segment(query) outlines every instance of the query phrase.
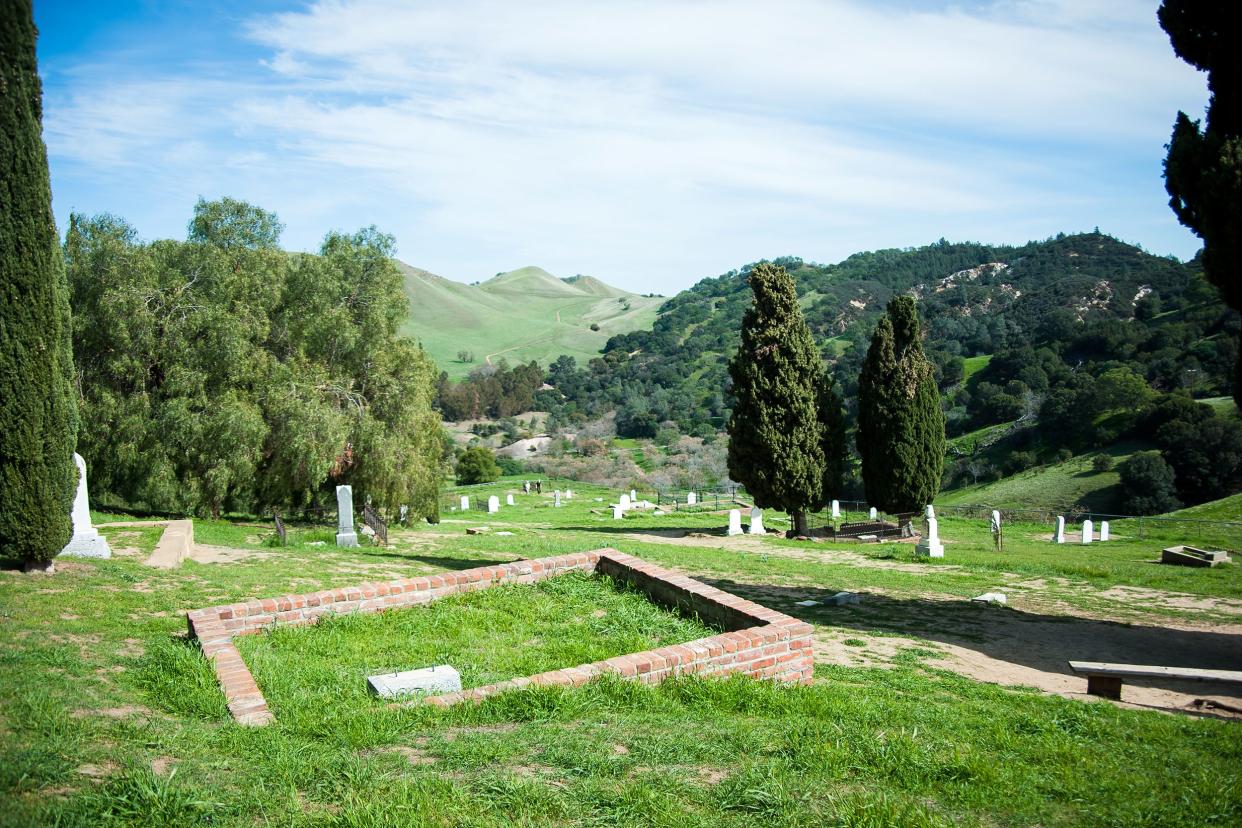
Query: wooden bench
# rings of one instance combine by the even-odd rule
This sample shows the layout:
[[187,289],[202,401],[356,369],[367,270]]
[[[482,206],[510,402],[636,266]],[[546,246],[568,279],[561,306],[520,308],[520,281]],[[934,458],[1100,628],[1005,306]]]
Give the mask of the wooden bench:
[[1116,700],[1121,699],[1122,678],[1165,678],[1181,680],[1213,682],[1232,684],[1242,684],[1242,671],[1127,664],[1070,661],[1069,666],[1075,674],[1086,675],[1088,683],[1087,690],[1088,694]]

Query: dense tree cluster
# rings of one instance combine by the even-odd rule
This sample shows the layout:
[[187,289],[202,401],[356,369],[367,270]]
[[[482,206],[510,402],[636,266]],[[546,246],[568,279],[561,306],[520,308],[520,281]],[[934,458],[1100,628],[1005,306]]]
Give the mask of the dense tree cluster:
[[501,419],[532,410],[535,404],[535,396],[544,382],[543,372],[536,361],[511,367],[502,359],[495,365],[487,364],[473,369],[467,378],[455,384],[448,379],[447,373],[442,372],[439,377],[435,399],[435,404],[446,420],[455,421],[484,418]]
[[70,512],[78,477],[72,457],[78,428],[78,413],[72,383],[71,320],[64,266],[53,217],[46,151],[41,135],[42,97],[36,62],[35,33],[30,2],[9,3],[0,17],[0,425],[0,555],[42,569],[64,546],[71,536]]
[[152,509],[217,515],[224,511],[315,507],[329,502],[333,486],[347,482],[382,506],[409,505],[414,514],[434,518],[443,463],[439,419],[431,407],[435,367],[415,343],[396,334],[408,308],[393,261],[393,239],[369,227],[354,234],[328,233],[318,255],[290,254],[278,249],[281,226],[275,215],[244,203],[226,199],[196,204],[188,240],[141,243],[128,225],[112,216],[73,216],[64,246],[75,308],[74,341],[83,416],[81,447],[98,493]]
[[455,470],[457,485],[470,485],[493,482],[499,478],[501,470],[491,449],[484,446],[474,446],[466,449],[458,459]]

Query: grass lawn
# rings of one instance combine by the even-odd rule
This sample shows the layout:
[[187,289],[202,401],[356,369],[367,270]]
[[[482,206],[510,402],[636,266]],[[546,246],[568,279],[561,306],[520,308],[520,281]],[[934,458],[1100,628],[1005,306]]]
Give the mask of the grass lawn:
[[[1118,541],[1087,546],[1049,544],[1050,525],[1006,523],[1005,552],[994,551],[985,520],[944,517],[945,560],[918,560],[906,544],[801,544],[775,536],[723,538],[725,515],[702,512],[610,518],[614,492],[575,482],[571,501],[520,493],[520,479],[469,489],[473,499],[514,492],[518,505],[495,514],[446,512],[437,526],[391,527],[391,548],[315,546],[332,527],[294,526],[308,539],[280,549],[263,545],[266,523],[195,522],[197,541],[245,549],[237,560],[157,571],[140,564],[159,536],[156,529],[103,526],[118,555],[107,561],[61,561],[51,577],[0,570],[0,825],[451,826],[459,825],[1222,826],[1242,823],[1242,744],[1237,723],[1064,698],[1015,682],[986,684],[943,668],[947,641],[974,641],[983,653],[1030,650],[1023,629],[1050,626],[1071,637],[1146,635],[1221,644],[1223,623],[1238,624],[1242,565],[1197,570],[1154,565],[1158,548],[1183,536],[1178,525],[1114,525]],[[278,719],[253,730],[232,724],[208,662],[185,636],[185,610],[208,605],[604,547],[641,556],[814,623],[817,650],[889,651],[880,666],[843,666],[824,656],[811,687],[781,688],[745,679],[672,681],[654,688],[607,680],[576,689],[535,688],[445,710],[417,706],[392,709],[365,696],[364,675],[432,663],[454,663],[471,685],[703,634],[694,620],[677,617],[598,580],[575,576],[450,598],[428,606],[239,639]],[[796,601],[844,589],[865,594],[861,605],[801,607]],[[1011,595],[1009,608],[984,607],[963,599],[997,587]],[[1242,548],[1242,534],[1226,527],[1207,530],[1213,543]],[[1237,515],[1230,500],[1196,513]]]

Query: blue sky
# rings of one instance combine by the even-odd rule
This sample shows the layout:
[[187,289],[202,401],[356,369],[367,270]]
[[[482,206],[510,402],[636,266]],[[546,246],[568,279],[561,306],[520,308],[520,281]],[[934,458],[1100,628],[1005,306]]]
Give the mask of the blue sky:
[[634,291],[669,293],[751,261],[785,255],[831,263],[860,250],[921,245],[941,238],[1011,244],[1095,227],[1157,253],[1189,258],[1200,245],[1169,213],[1160,175],[1164,146],[1178,109],[1200,118],[1206,103],[1205,78],[1176,59],[1155,19],[1156,2],[1046,0],[952,3],[839,0],[549,0],[545,2],[348,0],[313,2],[35,2],[54,205],[62,229],[70,212],[119,214],[145,238],[183,238],[195,199],[233,196],[279,213],[288,249],[315,250],[326,231],[374,224],[396,237],[400,259],[450,278],[468,282],[532,263],[563,277],[584,272]]

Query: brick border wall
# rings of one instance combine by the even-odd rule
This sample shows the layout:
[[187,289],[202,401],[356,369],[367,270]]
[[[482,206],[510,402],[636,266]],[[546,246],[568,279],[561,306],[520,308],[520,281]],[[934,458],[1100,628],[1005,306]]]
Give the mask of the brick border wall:
[[428,603],[440,597],[488,588],[503,583],[531,583],[571,571],[597,572],[633,586],[658,603],[698,616],[727,630],[725,634],[457,692],[427,697],[412,703],[448,705],[530,685],[578,686],[605,672],[653,684],[673,675],[737,673],[788,682],[809,682],[812,672],[811,625],[610,548],[596,551],[529,560],[420,577],[216,606],[188,612],[189,634],[199,640],[204,653],[212,663],[233,718],[240,724],[263,725],[275,720],[261,692],[232,641],[234,636],[254,633],[276,624],[310,624],[326,613],[374,612]]

